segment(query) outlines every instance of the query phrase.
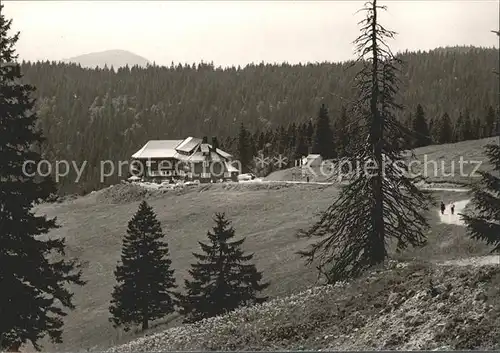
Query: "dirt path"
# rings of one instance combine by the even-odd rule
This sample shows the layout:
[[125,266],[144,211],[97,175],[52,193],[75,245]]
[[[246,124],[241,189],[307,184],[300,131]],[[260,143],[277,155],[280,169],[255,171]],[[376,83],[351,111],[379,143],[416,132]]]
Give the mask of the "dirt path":
[[[267,180],[260,178],[253,179],[255,180],[240,181],[240,183],[268,183],[301,184],[324,185],[346,185],[345,181],[341,183],[337,182],[320,182],[314,181],[290,180]],[[425,187],[419,187],[420,189],[434,191],[440,191],[461,192],[469,192],[470,190],[466,188],[457,188],[435,187],[429,187],[423,186]]]
[[479,266],[496,265],[500,265],[500,255],[490,255],[486,256],[483,256],[467,258],[454,260],[450,260],[439,263],[439,265],[448,266],[473,266],[477,267]]
[[[479,266],[496,265],[500,265],[500,255],[489,255],[487,256],[473,257],[461,259],[444,261],[439,263],[439,265],[450,266]],[[470,201],[469,199],[466,200],[462,200],[454,203],[455,205],[455,210],[454,214],[451,214],[450,204],[447,205],[444,214],[441,214],[440,210],[437,211],[439,215],[440,219],[442,223],[466,226],[463,220],[458,214],[463,212],[466,206]]]
[[446,205],[446,208],[443,215],[440,210],[437,211],[439,215],[441,223],[460,225],[465,227],[465,225],[462,219],[459,215],[459,213],[463,213],[463,211],[466,206],[470,201],[471,200],[462,200],[454,203],[455,207],[454,214],[451,214],[451,211],[450,204]]

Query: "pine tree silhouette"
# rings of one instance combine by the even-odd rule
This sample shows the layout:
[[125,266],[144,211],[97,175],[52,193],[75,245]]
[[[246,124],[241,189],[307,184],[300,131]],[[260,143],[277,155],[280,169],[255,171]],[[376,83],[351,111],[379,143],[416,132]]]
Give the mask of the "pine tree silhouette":
[[449,115],[446,112],[442,117],[436,124],[438,125],[437,128],[438,129],[437,134],[438,143],[441,144],[449,143],[453,141],[452,127],[451,122]]
[[315,129],[311,118],[308,122],[307,127],[307,140],[308,152],[309,154],[309,149],[312,149],[313,143],[314,142],[313,139]]
[[489,106],[485,120],[485,123],[483,127],[483,137],[488,137],[495,136],[496,129],[495,127],[496,123],[495,112],[492,106]]
[[334,123],[335,129],[337,153],[338,157],[343,157],[347,155],[348,151],[349,141],[349,121],[347,115],[347,111],[345,107],[342,107],[340,118],[336,120],[335,125]]
[[112,316],[110,320],[115,327],[122,326],[127,332],[132,324],[140,324],[143,331],[149,327],[149,322],[163,317],[175,311],[175,298],[172,290],[176,287],[174,274],[169,257],[169,251],[167,243],[163,240],[164,236],[160,224],[152,208],[144,200],[140,205],[138,211],[129,222],[126,236],[123,241],[121,261],[114,272],[118,283],[113,289],[111,304],[109,309]]
[[238,138],[238,152],[239,160],[241,164],[242,171],[245,173],[249,171],[251,163],[252,155],[252,149],[249,132],[246,129],[243,123],[241,123]]
[[431,144],[434,143],[435,139],[435,132],[434,119],[430,118],[429,121],[428,125],[430,138],[431,142]]
[[463,141],[471,140],[474,139],[473,130],[473,126],[469,111],[466,111],[464,116],[464,120],[462,128],[462,135]]
[[294,155],[294,159],[300,159],[303,157],[307,156],[308,151],[306,142],[307,138],[302,132],[300,132]]
[[[466,224],[468,232],[472,239],[483,241],[488,245],[493,245],[492,252],[500,252],[500,140],[497,140],[495,145],[494,143],[486,146],[485,151],[488,158],[493,167],[493,171],[488,172],[480,170],[481,180],[473,185],[471,192],[472,196],[472,203],[475,207],[475,214],[460,214]],[[500,133],[497,133],[497,138],[500,139]],[[494,32],[499,36],[500,32]]]
[[[31,342],[35,349],[40,350],[39,340],[47,334],[52,342],[62,343],[63,318],[66,314],[65,308],[73,309],[72,294],[66,286],[68,284],[84,285],[78,263],[64,259],[65,242],[63,238],[46,240],[37,236],[46,234],[52,229],[57,228],[56,220],[34,214],[31,207],[49,198],[56,190],[52,179],[36,175],[36,164],[42,159],[35,147],[40,145],[44,139],[41,132],[36,129],[37,117],[33,112],[35,103],[29,96],[34,92],[34,87],[20,83],[22,76],[14,49],[19,34],[8,37],[12,21],[6,20],[2,14],[4,5],[0,5],[0,351],[16,350],[25,343]],[[26,161],[34,163],[25,165]]]
[[[464,140],[464,117],[462,112],[460,112],[458,117],[453,126],[452,125],[453,133],[453,134],[450,141],[448,138],[447,142],[459,142]],[[442,129],[441,134],[446,135],[450,132],[444,130],[448,129],[447,128],[445,124],[442,124]],[[449,122],[449,123],[451,127],[451,118]],[[440,141],[445,140],[443,137]],[[444,121],[444,119],[442,123],[447,123]]]
[[493,251],[500,252],[500,145],[496,144],[492,144],[485,147],[487,157],[494,168],[492,172],[479,171],[481,176],[481,180],[472,186],[471,193],[472,198],[471,202],[475,209],[475,214],[460,214],[467,227],[467,230],[472,239],[483,241],[488,245],[493,245]]
[[212,232],[207,232],[210,244],[199,243],[203,254],[193,254],[198,261],[196,264],[192,264],[189,272],[193,280],[185,280],[186,294],[177,296],[181,307],[180,313],[185,316],[184,322],[194,322],[202,319],[219,315],[233,310],[241,306],[264,302],[267,297],[257,297],[257,293],[268,287],[269,283],[261,283],[262,274],[256,270],[255,265],[247,263],[253,259],[253,254],[247,255],[240,249],[245,239],[229,242],[235,235],[235,231],[223,214],[217,213],[214,220],[216,224]]
[[483,134],[481,121],[480,121],[478,117],[474,118],[472,126],[473,126],[473,134],[472,138],[475,139],[479,139],[483,137],[484,137]]
[[330,159],[335,157],[334,145],[333,136],[332,130],[330,125],[330,121],[327,108],[323,103],[319,111],[318,118],[316,124],[316,128],[314,133],[313,148],[313,153],[321,155],[324,159]]
[[430,135],[428,126],[425,118],[425,114],[422,106],[419,104],[416,111],[412,124],[413,131],[415,135],[414,139],[413,148],[423,147],[430,144]]

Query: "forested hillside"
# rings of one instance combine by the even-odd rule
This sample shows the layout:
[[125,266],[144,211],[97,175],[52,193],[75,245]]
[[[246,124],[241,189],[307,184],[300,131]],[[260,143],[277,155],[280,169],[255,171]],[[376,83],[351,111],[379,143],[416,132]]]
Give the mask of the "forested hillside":
[[[272,134],[262,132],[290,129],[292,123],[299,125],[315,118],[322,103],[328,107],[329,115],[334,127],[344,107],[348,107],[352,96],[353,77],[357,70],[351,63],[323,63],[303,65],[276,65],[264,64],[224,69],[208,64],[178,65],[169,67],[121,68],[116,71],[105,69],[85,69],[73,64],[41,62],[35,63],[24,62],[21,67],[26,81],[36,87],[37,108],[47,141],[44,151],[46,158],[53,161],[63,159],[80,163],[86,159],[88,164],[80,182],[76,185],[73,178],[68,178],[60,184],[61,192],[87,192],[115,182],[120,178],[109,178],[102,184],[99,180],[99,164],[101,160],[126,160],[149,139],[182,138],[188,136],[218,136],[225,148],[233,152],[238,151],[234,141],[243,124],[255,137],[264,136],[261,145],[272,139]],[[462,116],[477,124],[477,130],[484,130],[492,107],[498,107],[498,81],[491,71],[498,66],[498,49],[470,48],[440,49],[429,52],[408,52],[399,56],[405,64],[402,68],[400,102],[407,107],[401,119],[409,121],[418,104],[422,104],[429,126],[437,126],[446,112],[452,125]],[[299,141],[293,141],[295,150]]]

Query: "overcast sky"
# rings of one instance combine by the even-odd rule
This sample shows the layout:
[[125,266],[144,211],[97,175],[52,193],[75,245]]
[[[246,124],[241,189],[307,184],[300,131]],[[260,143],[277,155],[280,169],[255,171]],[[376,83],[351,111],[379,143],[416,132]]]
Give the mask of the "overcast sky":
[[[211,61],[216,65],[244,65],[251,62],[290,62],[342,61],[353,58],[353,41],[358,34],[358,22],[364,15],[355,13],[363,5],[363,1],[336,1],[329,1],[166,1],[3,1],[5,15],[14,20],[13,29],[22,33],[16,48],[21,60],[57,60],[91,52],[113,49],[121,49],[133,52],[159,64]],[[386,27],[399,33],[391,45],[394,51],[409,49],[430,49],[441,46],[466,45],[498,47],[498,37],[489,31],[499,28],[499,0],[463,0],[451,1],[435,0],[419,1],[415,0],[399,1],[382,1],[389,9],[381,18]]]

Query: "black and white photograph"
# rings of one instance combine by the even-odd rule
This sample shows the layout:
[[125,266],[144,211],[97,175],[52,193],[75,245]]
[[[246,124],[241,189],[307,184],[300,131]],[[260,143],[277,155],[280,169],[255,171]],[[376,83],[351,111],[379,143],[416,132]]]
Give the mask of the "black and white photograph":
[[291,351],[500,351],[500,2],[496,0],[199,0],[24,1],[0,0],[0,352],[126,352]]

